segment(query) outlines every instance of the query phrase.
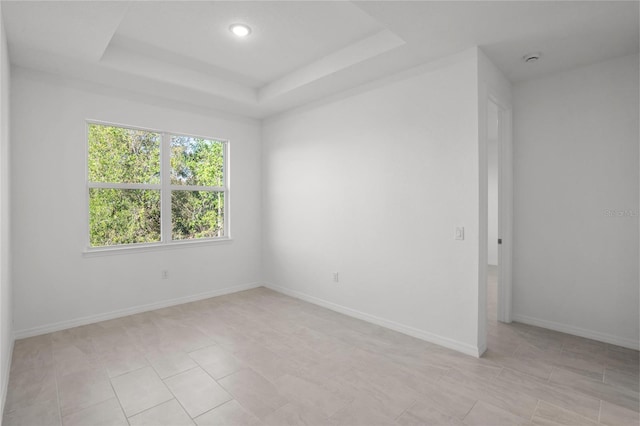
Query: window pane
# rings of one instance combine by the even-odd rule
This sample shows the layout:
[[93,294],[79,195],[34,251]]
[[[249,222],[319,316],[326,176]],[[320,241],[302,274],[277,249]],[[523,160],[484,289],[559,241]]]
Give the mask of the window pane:
[[155,184],[160,183],[160,134],[156,133],[110,126],[89,124],[89,162],[89,182],[129,183],[142,183]]
[[89,210],[90,244],[94,247],[127,244],[157,242],[161,241],[160,202],[160,191],[154,190],[138,190],[104,189],[90,188],[89,193]]
[[183,136],[171,136],[171,184],[176,185],[224,186],[224,143],[219,141]]
[[172,240],[178,240],[219,237],[224,236],[224,192],[202,191],[172,191]]

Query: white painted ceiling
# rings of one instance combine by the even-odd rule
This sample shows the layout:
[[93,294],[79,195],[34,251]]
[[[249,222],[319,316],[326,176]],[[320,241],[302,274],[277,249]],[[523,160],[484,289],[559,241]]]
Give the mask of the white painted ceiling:
[[[263,118],[478,45],[512,82],[517,82],[639,51],[639,3],[635,1],[361,1],[296,1],[292,2],[260,1],[2,1],[2,13],[7,33],[11,61],[14,65],[72,77],[170,101],[223,110],[248,117]],[[227,29],[234,22],[246,22],[254,31],[245,39],[236,39]],[[534,64],[525,64],[521,57],[528,52],[542,52],[543,58]]]

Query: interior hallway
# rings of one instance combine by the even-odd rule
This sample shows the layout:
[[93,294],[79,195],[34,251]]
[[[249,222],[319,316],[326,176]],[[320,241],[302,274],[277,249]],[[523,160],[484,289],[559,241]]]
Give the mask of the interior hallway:
[[488,265],[487,272],[487,313],[488,325],[490,328],[497,329],[497,294],[498,272],[498,267],[494,265]]

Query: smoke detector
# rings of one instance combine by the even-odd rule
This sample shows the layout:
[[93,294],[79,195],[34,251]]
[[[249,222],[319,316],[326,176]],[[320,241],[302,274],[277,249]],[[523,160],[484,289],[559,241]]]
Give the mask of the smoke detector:
[[537,61],[541,58],[542,54],[539,52],[533,52],[535,53],[530,53],[523,56],[522,58],[525,63],[533,63]]

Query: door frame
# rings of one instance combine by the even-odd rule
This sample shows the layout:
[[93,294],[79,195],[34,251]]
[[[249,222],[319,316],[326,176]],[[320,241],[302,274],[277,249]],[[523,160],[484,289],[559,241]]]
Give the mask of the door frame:
[[513,229],[513,156],[512,133],[512,107],[489,93],[488,102],[493,102],[498,108],[498,233],[502,243],[498,247],[498,286],[497,317],[498,321],[508,323],[512,322],[512,271]]
[[489,101],[498,106],[498,117],[499,121],[498,136],[498,230],[502,243],[498,249],[498,290],[497,317],[498,321],[508,323],[512,321],[512,277],[513,223],[513,149],[512,122],[513,110],[510,100],[500,96],[489,87],[485,82],[480,83],[478,135],[479,139],[478,152],[479,156],[478,241],[479,245],[478,250],[478,356],[482,355],[487,349],[487,280],[488,258],[488,160],[487,156],[488,140],[488,113]]

